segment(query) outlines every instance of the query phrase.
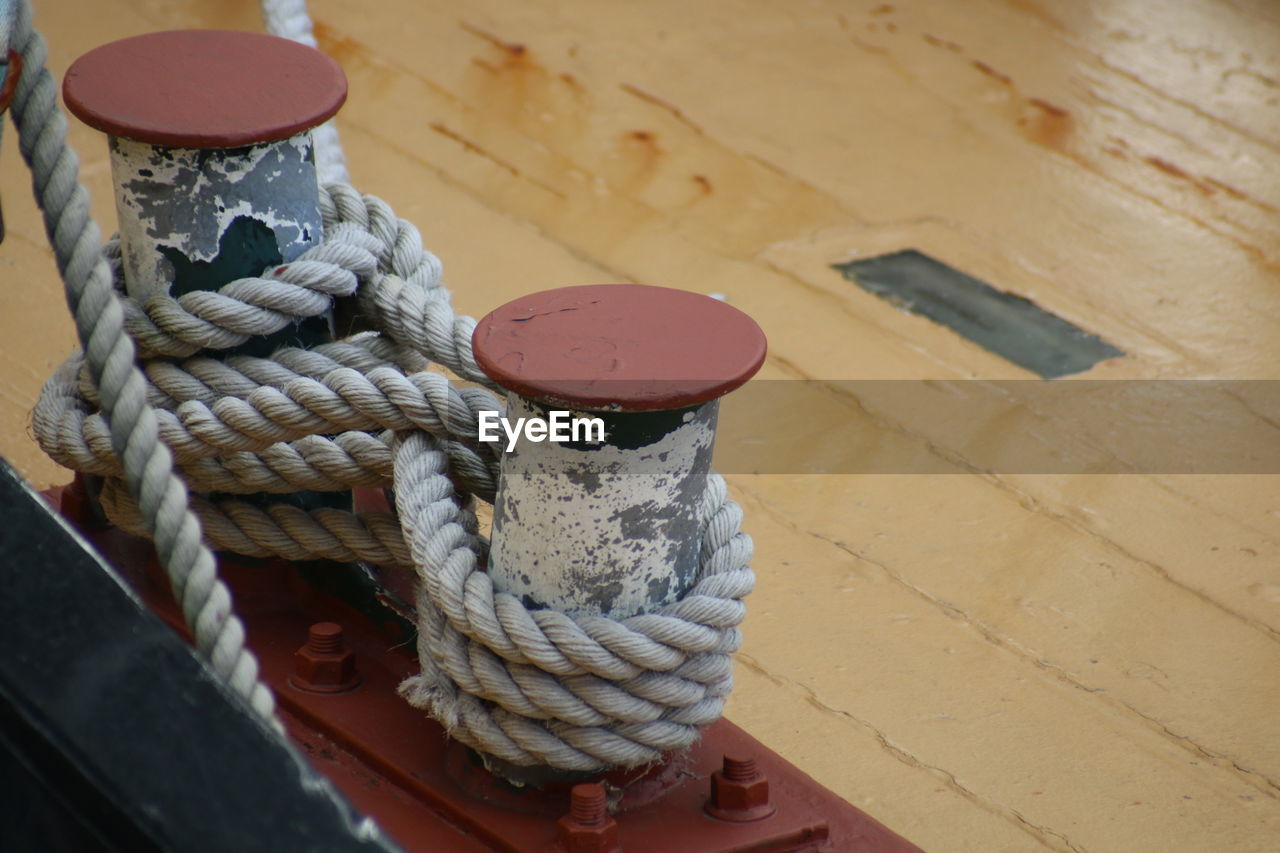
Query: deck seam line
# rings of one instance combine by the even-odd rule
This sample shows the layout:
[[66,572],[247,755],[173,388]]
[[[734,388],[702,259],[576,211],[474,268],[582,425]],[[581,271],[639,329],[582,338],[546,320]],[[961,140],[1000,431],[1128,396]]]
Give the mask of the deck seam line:
[[946,617],[959,620],[991,645],[1012,655],[1021,662],[1048,674],[1066,686],[1096,696],[1105,704],[1123,713],[1127,711],[1140,720],[1143,727],[1154,731],[1171,744],[1213,764],[1272,799],[1280,799],[1280,785],[1263,773],[1241,766],[1234,759],[1204,747],[1189,737],[1175,733],[1162,723],[1112,695],[1105,688],[1088,686],[1072,678],[1065,669],[1033,653],[1031,649],[1012,639],[1002,640],[994,629],[962,608],[944,601],[915,585],[884,563],[869,557],[848,545],[789,522],[784,514],[757,494],[735,483],[735,489],[751,497],[758,506],[796,533],[817,539],[879,570],[889,579],[919,599],[938,608]]
[[927,763],[903,748],[891,742],[886,734],[869,722],[847,711],[830,705],[822,700],[812,688],[792,679],[774,674],[747,653],[739,651],[735,657],[741,663],[778,686],[793,688],[802,694],[806,702],[820,710],[846,719],[867,732],[875,739],[882,750],[896,760],[910,767],[923,770],[938,778],[963,798],[984,810],[1005,820],[1025,832],[1050,849],[1075,853],[1088,853],[1085,849],[1073,843],[1062,833],[1030,821],[1015,809],[984,797],[960,783],[952,773],[940,767]]

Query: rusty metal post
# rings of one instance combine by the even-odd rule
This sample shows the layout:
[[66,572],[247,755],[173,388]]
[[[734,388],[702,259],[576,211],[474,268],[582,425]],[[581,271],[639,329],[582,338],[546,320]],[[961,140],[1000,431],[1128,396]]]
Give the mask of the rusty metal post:
[[[155,294],[181,295],[194,290],[210,290],[292,260],[322,239],[314,149],[309,130],[334,115],[346,98],[346,79],[337,63],[312,48],[269,35],[219,30],[182,30],[147,34],[103,45],[77,59],[65,77],[63,91],[68,108],[85,123],[108,134],[127,292],[140,303]],[[317,318],[243,344],[233,351],[264,356],[279,346],[316,344],[332,337],[332,316]]]
[[[498,432],[504,448],[488,570],[498,588],[522,597],[528,606],[621,617],[654,610],[679,598],[694,581],[699,563],[701,508],[710,467],[719,397],[746,382],[762,364],[767,346],[762,330],[746,314],[724,303],[695,293],[642,285],[596,285],[558,289],[523,297],[492,312],[479,323],[472,338],[478,364],[490,378],[509,391],[506,423]],[[557,419],[584,422],[577,436],[557,442],[550,434]],[[588,440],[588,421],[598,418],[604,429],[603,442]]]

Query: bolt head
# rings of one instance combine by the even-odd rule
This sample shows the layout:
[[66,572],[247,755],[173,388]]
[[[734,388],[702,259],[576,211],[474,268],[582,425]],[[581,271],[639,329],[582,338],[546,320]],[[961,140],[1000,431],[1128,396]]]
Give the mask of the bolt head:
[[295,666],[294,673],[290,680],[291,685],[306,692],[327,693],[345,692],[358,686],[361,680],[356,668],[355,654],[349,649],[344,649],[331,653],[318,653],[304,646],[295,653]]
[[706,811],[712,816],[726,821],[745,822],[760,820],[773,814],[777,808],[770,802],[768,778],[761,773],[746,781],[727,780],[722,772],[717,771],[711,778],[711,797],[706,806]]
[[618,828],[616,820],[608,816],[599,825],[584,825],[567,816],[557,820],[557,833],[560,845],[567,853],[620,853],[621,849],[618,840]]

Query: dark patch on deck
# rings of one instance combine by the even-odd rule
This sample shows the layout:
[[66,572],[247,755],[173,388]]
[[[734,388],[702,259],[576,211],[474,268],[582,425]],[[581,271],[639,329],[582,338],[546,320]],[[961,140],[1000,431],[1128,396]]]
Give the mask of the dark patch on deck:
[[902,251],[832,266],[846,278],[863,289],[910,312],[948,327],[980,346],[1047,379],[1086,371],[1100,361],[1125,355],[1120,349],[1067,321],[1048,312],[1022,296],[1002,291],[915,250]]

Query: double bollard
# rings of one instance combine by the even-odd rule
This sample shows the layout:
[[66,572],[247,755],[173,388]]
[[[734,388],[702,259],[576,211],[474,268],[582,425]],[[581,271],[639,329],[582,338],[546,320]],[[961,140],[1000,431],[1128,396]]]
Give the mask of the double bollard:
[[[573,287],[533,294],[503,305],[479,322],[472,341],[479,368],[507,392],[506,411],[482,414],[480,435],[504,443],[487,570],[498,589],[519,596],[528,606],[620,618],[653,611],[681,598],[697,578],[719,398],[750,379],[765,359],[765,335],[747,315],[721,301],[679,289],[623,284]],[[174,31],[131,38],[95,49],[72,65],[64,86],[65,101],[78,118],[108,134],[126,290],[137,301],[216,289],[294,259],[323,238],[312,129],[335,114],[346,97],[346,80],[337,64],[313,49],[271,36],[227,31]],[[333,338],[333,317],[321,315],[218,351],[215,358],[231,353],[265,356],[281,346],[309,346]]]

